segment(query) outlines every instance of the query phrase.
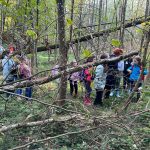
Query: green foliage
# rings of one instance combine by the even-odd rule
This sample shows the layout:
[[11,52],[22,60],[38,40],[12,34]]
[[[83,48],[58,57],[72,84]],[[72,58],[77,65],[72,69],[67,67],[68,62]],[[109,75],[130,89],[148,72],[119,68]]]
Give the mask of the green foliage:
[[8,7],[12,4],[6,2],[5,0],[0,0],[0,4],[2,4],[4,6]]
[[90,50],[86,49],[82,51],[82,56],[83,58],[87,58],[92,56],[92,52]]
[[73,21],[69,18],[66,19],[67,23],[67,26],[69,26],[73,25]]
[[121,45],[120,41],[116,39],[112,39],[111,42],[112,45],[116,47],[119,47]]
[[117,150],[115,149],[120,150],[137,150],[138,149],[136,145],[135,146],[134,142],[130,136],[128,138],[127,136],[121,137],[117,136],[119,137],[113,138],[112,137],[109,143],[110,146],[112,150]]
[[140,34],[143,34],[143,30],[141,29],[137,29],[136,32]]
[[26,32],[27,33],[25,34],[33,39],[37,39],[37,35],[34,30],[27,30]]

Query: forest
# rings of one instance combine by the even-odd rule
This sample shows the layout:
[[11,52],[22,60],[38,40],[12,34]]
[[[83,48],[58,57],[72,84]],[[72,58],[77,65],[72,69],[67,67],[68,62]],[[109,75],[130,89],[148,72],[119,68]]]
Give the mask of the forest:
[[150,0],[0,0],[0,150],[150,150],[150,38]]

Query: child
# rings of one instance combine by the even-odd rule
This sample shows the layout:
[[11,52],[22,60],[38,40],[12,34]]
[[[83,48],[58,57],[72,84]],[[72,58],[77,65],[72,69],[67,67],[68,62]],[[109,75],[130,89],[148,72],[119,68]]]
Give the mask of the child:
[[[102,101],[103,93],[106,82],[106,72],[108,68],[108,65],[106,64],[104,65],[99,65],[96,67],[95,74],[94,84],[96,91],[96,97],[94,103],[95,106],[99,105],[101,106],[103,105]],[[100,59],[106,59],[110,56],[109,55],[104,53],[104,54],[101,55]]]
[[137,56],[133,58],[132,66],[131,66],[126,70],[129,72],[130,76],[129,75],[130,88],[130,92],[132,90],[135,84],[139,78],[140,77],[141,67],[141,58],[138,56]]
[[85,77],[84,82],[86,91],[86,95],[89,99],[92,91],[91,85],[92,81],[94,78],[94,69],[92,65],[90,66],[84,70]]
[[[116,90],[116,96],[119,97],[120,97],[119,92],[120,82],[121,72],[123,71],[124,67],[124,62],[120,61],[121,62],[111,62],[113,63],[109,64],[109,68],[108,73],[106,79],[106,84],[105,88],[106,92],[105,94],[105,98],[109,98],[109,96],[113,96],[114,94],[114,90]],[[123,50],[119,48],[117,48],[113,50],[113,54],[109,56],[111,57],[109,58],[112,58],[117,57],[123,54]]]
[[[14,69],[15,63],[13,60],[14,59],[9,58],[9,51],[3,51],[2,56],[2,61],[3,75],[4,82],[5,80],[7,84],[8,83],[15,81],[14,80],[14,76],[12,72],[13,67]],[[11,94],[6,94],[7,99],[10,95]],[[7,91],[12,92],[13,92],[15,91],[9,90]]]
[[4,52],[5,50],[0,44],[0,59],[2,59],[3,50]]
[[[31,68],[29,67],[27,59],[24,57],[20,57],[20,62],[21,62],[18,67],[19,69],[20,78],[25,79],[27,78],[28,80],[32,80],[30,79],[31,75]],[[29,98],[33,97],[32,96],[32,87],[26,87],[25,90],[25,96]]]
[[[59,65],[57,63],[52,69],[51,73],[53,77],[54,76],[59,74]],[[56,79],[56,81],[59,85],[60,82],[60,79]]]
[[[114,69],[115,73],[113,87],[111,90],[110,96],[113,96],[114,94],[114,89],[116,92],[116,96],[119,97],[120,97],[119,92],[120,86],[121,76],[123,75],[124,65],[124,61],[118,61],[120,62],[116,62],[115,65],[115,71]],[[123,50],[119,48],[115,48],[117,49],[114,49],[113,53],[114,57],[117,57],[123,54]]]
[[11,42],[8,46],[8,47],[10,54],[14,52],[15,51],[15,47]]
[[[130,74],[129,79],[130,84],[130,88],[129,92],[131,92],[133,89],[136,83],[140,77],[141,69],[142,71],[141,66],[141,57],[139,56],[135,56],[133,59],[133,60],[132,64],[134,64],[127,69],[127,70]],[[144,74],[143,73],[142,78],[138,86],[138,89],[141,89],[142,84],[142,80],[144,80],[144,76],[145,74],[146,76],[147,72],[148,71],[144,70]],[[138,90],[137,93],[137,101],[140,97],[140,90]]]
[[[72,73],[69,78],[69,81],[70,81],[70,94],[71,94],[71,96],[73,96],[73,93],[74,93],[74,97],[77,97],[77,94],[78,94],[78,81],[80,79],[79,72]],[[77,67],[78,64],[77,63],[76,61],[73,61],[73,67]],[[75,93],[74,92],[75,92]]]

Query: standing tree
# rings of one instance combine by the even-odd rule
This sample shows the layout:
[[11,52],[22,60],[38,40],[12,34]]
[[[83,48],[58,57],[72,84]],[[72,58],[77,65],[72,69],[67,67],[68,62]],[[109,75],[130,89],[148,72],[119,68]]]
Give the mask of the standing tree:
[[126,9],[127,4],[127,0],[123,0],[122,3],[121,14],[120,18],[121,16],[120,20],[121,18],[121,23],[120,36],[121,47],[125,47],[123,45],[124,41],[124,37],[125,23]]
[[60,100],[59,105],[63,105],[65,101],[66,97],[67,81],[67,77],[65,72],[67,63],[68,56],[67,58],[68,52],[68,48],[66,47],[65,30],[65,21],[64,6],[65,0],[56,0],[57,4],[58,14],[58,31],[59,47],[59,53],[60,57],[59,62],[61,69],[62,72],[64,69],[64,72],[61,77],[60,83],[59,98],[61,101]]

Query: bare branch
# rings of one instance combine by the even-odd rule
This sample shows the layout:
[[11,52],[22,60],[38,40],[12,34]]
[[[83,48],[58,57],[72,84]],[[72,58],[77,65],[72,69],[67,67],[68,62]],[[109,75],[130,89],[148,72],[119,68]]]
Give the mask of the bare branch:
[[67,115],[69,116],[64,116],[58,117],[60,116],[56,117],[52,117],[52,118],[40,121],[32,122],[25,122],[14,124],[13,124],[6,126],[2,126],[2,128],[0,128],[0,132],[5,132],[9,130],[12,130],[18,128],[27,127],[31,127],[35,126],[44,125],[48,123],[57,122],[65,122],[73,119],[77,117],[79,115]]
[[[37,84],[39,85],[47,83],[61,77],[61,76],[64,72],[65,71],[60,71],[62,72],[57,75],[53,76],[51,75],[47,77],[40,78],[33,80],[32,79],[32,83],[30,80],[19,82],[18,80],[18,82],[11,85],[6,85],[8,86],[3,85],[0,89],[0,92],[2,92],[2,90],[13,90],[17,88],[29,87],[30,86],[37,85]],[[124,59],[131,57],[138,54],[138,52],[136,51],[134,52],[132,52],[128,54],[124,55],[114,58],[103,60],[98,62],[90,63],[83,65],[78,66],[75,68],[68,69],[66,72],[66,75],[76,72],[80,71],[84,68],[92,65],[94,66],[98,66],[100,64],[106,64],[118,61]]]

